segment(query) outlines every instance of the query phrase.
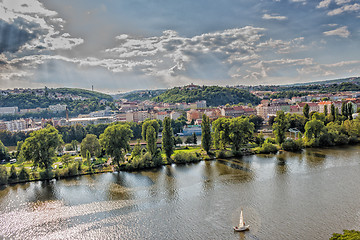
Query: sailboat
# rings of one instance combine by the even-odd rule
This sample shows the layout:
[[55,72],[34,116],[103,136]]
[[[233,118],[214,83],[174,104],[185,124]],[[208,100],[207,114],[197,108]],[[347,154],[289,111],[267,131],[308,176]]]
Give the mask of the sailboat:
[[240,218],[239,226],[235,226],[234,229],[234,230],[238,232],[243,231],[249,230],[249,225],[245,225],[245,223],[243,219],[243,212],[241,209]]

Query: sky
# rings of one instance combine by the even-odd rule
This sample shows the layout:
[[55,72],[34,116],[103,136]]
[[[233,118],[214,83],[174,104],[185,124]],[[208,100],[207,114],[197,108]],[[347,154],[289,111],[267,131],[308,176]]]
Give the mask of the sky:
[[186,85],[192,83],[202,85],[258,85],[300,83],[323,80],[360,76],[360,0],[257,0],[180,0],[60,0],[0,0],[0,89],[14,88],[73,87],[89,89],[94,85],[94,90],[111,93],[115,93],[139,89],[155,89]]

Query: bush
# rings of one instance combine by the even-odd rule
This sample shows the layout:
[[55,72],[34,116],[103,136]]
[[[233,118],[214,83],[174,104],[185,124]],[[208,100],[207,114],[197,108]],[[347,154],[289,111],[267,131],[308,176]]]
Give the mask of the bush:
[[297,152],[302,150],[303,148],[302,138],[294,141],[293,139],[287,139],[281,146],[283,150],[293,152]]
[[12,165],[10,170],[10,174],[9,179],[14,180],[16,180],[18,176],[17,175],[16,169],[14,165]]
[[51,171],[53,170],[47,169],[41,172],[40,173],[40,179],[43,180],[48,180],[53,178],[54,176],[53,172]]
[[174,162],[178,164],[187,163],[197,162],[200,161],[200,158],[197,157],[195,153],[182,152],[178,152],[178,153],[174,155]]
[[26,169],[24,168],[26,167],[22,167],[19,173],[19,179],[22,180],[28,180],[30,179],[30,175]]
[[7,167],[0,166],[0,184],[6,184],[8,179],[8,174],[6,168]]
[[262,143],[262,146],[256,149],[255,150],[256,153],[264,153],[262,154],[276,153],[278,150],[276,146],[277,145],[275,145],[271,143],[269,143],[265,141],[263,145]]
[[68,168],[67,167],[68,173],[67,175],[70,176],[74,176],[78,175],[78,163],[72,163],[74,164],[70,164]]
[[266,138],[264,142],[265,143],[277,144],[276,143],[276,142],[275,138],[272,138],[268,137],[270,138]]

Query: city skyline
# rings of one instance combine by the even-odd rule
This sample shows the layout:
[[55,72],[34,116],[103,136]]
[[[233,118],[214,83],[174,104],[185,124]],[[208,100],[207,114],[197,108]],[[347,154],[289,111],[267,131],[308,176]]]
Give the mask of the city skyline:
[[0,4],[0,84],[2,89],[21,87],[74,87],[90,89],[93,84],[95,90],[113,93],[138,89],[168,88],[192,83],[202,85],[253,85],[298,83],[340,78],[360,76],[359,43],[360,29],[357,23],[360,17],[360,1],[350,0],[337,0],[311,1],[307,0],[271,1],[261,1],[255,4],[251,1],[224,1],[220,3],[213,1],[182,2],[164,1],[99,1],[89,0],[74,1],[3,0]]

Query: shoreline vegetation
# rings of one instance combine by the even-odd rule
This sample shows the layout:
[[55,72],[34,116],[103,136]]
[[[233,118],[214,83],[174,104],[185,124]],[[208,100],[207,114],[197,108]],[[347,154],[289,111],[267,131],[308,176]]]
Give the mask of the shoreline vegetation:
[[[305,106],[303,115],[278,112],[275,118],[269,122],[273,132],[272,136],[266,136],[261,132],[256,134],[262,126],[263,119],[257,116],[229,118],[219,118],[211,122],[208,116],[203,114],[201,128],[202,128],[201,145],[197,143],[197,135],[188,136],[185,141],[185,146],[178,147],[184,141],[179,137],[174,136],[173,122],[168,117],[162,121],[149,119],[136,126],[136,133],[131,124],[118,122],[104,126],[97,134],[85,134],[81,129],[81,125],[74,128],[84,136],[78,139],[75,133],[73,138],[67,138],[65,144],[61,133],[54,127],[49,124],[46,128],[33,132],[23,141],[18,141],[16,151],[10,153],[0,140],[0,160],[5,159],[0,166],[0,185],[19,183],[42,180],[58,179],[105,172],[124,171],[135,171],[143,169],[156,168],[164,165],[192,163],[207,160],[241,157],[247,155],[276,153],[280,151],[300,152],[305,148],[320,148],[356,144],[360,142],[360,119],[352,119],[351,106],[344,105],[340,115],[332,105],[329,114],[314,112],[309,113],[309,108]],[[289,136],[289,129],[296,129],[298,135]],[[129,145],[135,134],[138,138],[137,143]],[[158,140],[159,132],[163,136]]]

